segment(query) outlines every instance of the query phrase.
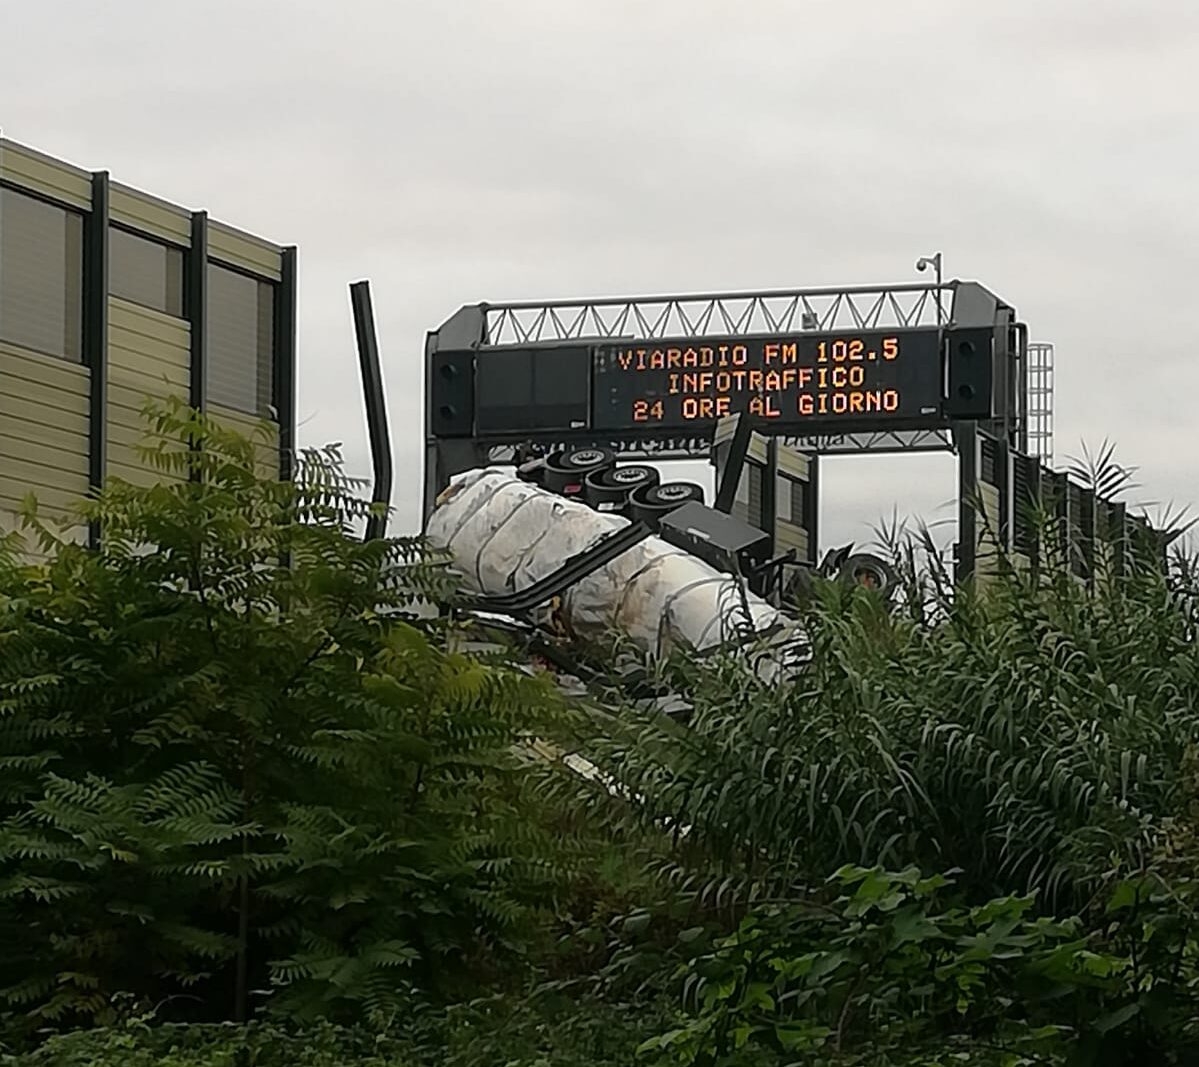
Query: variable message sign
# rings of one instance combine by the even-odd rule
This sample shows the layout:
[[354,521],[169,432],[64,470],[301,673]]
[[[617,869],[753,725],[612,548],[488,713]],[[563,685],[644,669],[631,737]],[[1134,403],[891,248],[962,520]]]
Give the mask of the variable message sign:
[[643,428],[688,429],[742,411],[792,427],[797,432],[844,425],[935,424],[941,422],[944,386],[941,332],[935,328],[874,331],[627,342],[596,346],[593,357],[591,429],[599,431],[619,431]]

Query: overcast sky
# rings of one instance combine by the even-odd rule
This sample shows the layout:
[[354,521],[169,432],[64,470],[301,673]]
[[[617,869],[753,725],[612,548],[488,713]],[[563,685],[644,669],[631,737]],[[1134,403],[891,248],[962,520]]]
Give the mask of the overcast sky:
[[[1199,279],[1199,7],[1193,0],[793,0],[590,0],[286,0],[61,2],[0,4],[0,125],[5,135],[301,250],[299,415],[302,443],[342,441],[356,471],[369,471],[346,285],[363,276],[373,284],[398,465],[398,524],[418,524],[423,336],[463,303],[492,300],[909,281],[917,255],[943,250],[947,276],[977,279],[1015,305],[1036,339],[1056,344],[1058,460],[1109,437],[1125,462],[1140,467],[1141,499],[1195,502],[1192,402],[1199,390],[1195,287]],[[955,490],[952,458],[904,458],[830,462],[823,480],[825,543],[868,538],[868,526],[892,510],[938,518]]]

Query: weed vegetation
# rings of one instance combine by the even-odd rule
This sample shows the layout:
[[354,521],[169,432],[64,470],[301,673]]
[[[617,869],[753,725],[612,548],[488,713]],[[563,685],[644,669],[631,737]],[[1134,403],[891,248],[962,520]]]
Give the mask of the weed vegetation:
[[72,521],[99,524],[101,549],[85,549],[28,502],[25,533],[0,540],[0,1064],[105,1067],[400,1067],[597,1067],[675,1065],[1185,1064],[1198,1056],[1199,679],[1197,570],[1149,537],[1115,540],[1079,565],[1043,515],[1040,560],[992,559],[987,579],[956,589],[930,543],[911,538],[893,546],[900,587],[891,602],[870,590],[817,581],[799,612],[811,642],[812,661],[788,684],[763,684],[749,667],[752,648],[654,665],[651,680],[688,710],[667,716],[601,678],[589,697],[564,696],[517,639],[475,652],[445,564],[414,539],[361,542],[367,506],[333,449],[307,454],[291,484],[260,476],[257,445],[181,406],[150,409],[145,457],[164,477],[151,487],[114,481]]

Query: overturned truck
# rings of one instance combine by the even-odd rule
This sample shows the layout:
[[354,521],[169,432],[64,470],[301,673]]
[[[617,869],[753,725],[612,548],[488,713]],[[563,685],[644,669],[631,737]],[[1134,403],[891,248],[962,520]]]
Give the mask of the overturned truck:
[[[703,505],[700,491],[687,483],[646,484],[645,468],[605,468],[550,489],[526,471],[515,474],[492,468],[473,469],[459,476],[440,495],[425,527],[429,544],[447,553],[478,608],[500,614],[520,615],[561,640],[594,645],[620,638],[654,660],[681,648],[701,653],[734,646],[745,648],[757,673],[771,679],[799,667],[808,657],[807,643],[798,620],[754,590],[745,560],[735,548],[761,537],[761,532]],[[561,468],[564,457],[551,457],[549,471]],[[583,488],[614,490],[594,495]]]

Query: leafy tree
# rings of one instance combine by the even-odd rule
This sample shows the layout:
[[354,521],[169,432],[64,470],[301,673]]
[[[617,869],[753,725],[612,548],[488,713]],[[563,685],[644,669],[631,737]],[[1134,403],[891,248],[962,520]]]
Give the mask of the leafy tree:
[[566,843],[540,822],[527,796],[532,771],[519,746],[528,735],[553,736],[563,712],[550,687],[523,672],[455,650],[456,634],[427,606],[452,594],[446,570],[413,539],[362,542],[351,535],[367,511],[333,449],[306,454],[293,484],[256,477],[253,444],[180,405],[148,411],[154,430],[142,453],[176,480],[145,488],[113,480],[81,513],[102,525],[102,548],[94,552],[69,542],[29,503],[26,526],[49,562],[28,564],[13,537],[0,550],[0,1000],[32,1024],[111,1019],[113,994],[126,990],[183,1018],[245,1018],[257,1003],[294,1016],[396,1015],[416,996],[435,999],[468,986],[530,943],[571,859]]

